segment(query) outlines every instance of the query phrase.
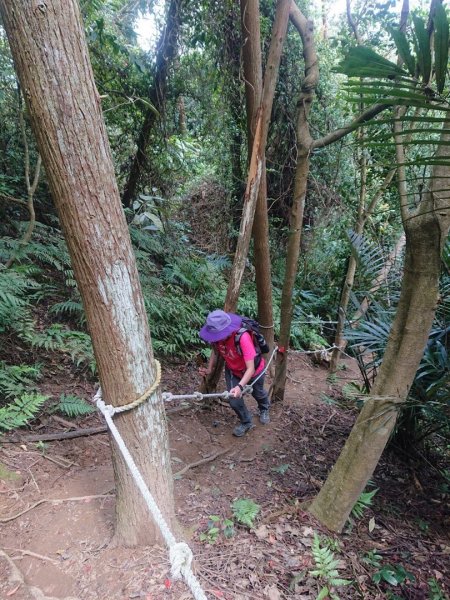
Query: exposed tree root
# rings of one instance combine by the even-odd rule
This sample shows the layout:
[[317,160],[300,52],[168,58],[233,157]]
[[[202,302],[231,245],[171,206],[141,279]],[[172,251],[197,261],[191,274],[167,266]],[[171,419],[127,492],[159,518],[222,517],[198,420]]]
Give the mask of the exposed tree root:
[[83,496],[79,497],[60,498],[54,499],[48,498],[39,500],[26,509],[14,515],[4,518],[0,518],[0,523],[6,523],[12,521],[40,505],[44,503],[51,502],[62,503],[60,502],[79,501],[83,501],[92,499],[96,499],[109,497],[113,497],[115,495],[108,492],[104,494]]
[[230,451],[234,447],[230,446],[221,450],[210,456],[195,462],[189,464],[184,467],[173,475],[174,478],[179,477],[187,471],[192,468],[205,464],[214,460],[219,456],[224,454]]

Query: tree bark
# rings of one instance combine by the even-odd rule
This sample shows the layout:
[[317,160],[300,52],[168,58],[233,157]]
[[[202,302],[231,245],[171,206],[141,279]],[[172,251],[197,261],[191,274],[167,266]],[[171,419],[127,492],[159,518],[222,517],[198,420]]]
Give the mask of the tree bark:
[[[255,208],[258,196],[264,162],[265,149],[275,90],[282,50],[286,35],[289,16],[289,9],[291,0],[278,0],[271,41],[264,80],[262,99],[257,114],[252,152],[244,199],[239,237],[229,281],[224,307],[225,311],[234,312],[236,309],[251,237]],[[203,382],[202,391],[215,391],[221,372],[223,362],[218,360],[214,372]]]
[[298,155],[294,186],[294,194],[290,219],[290,228],[287,249],[285,277],[282,288],[280,333],[278,346],[280,350],[277,355],[272,394],[273,400],[284,400],[287,363],[287,351],[289,343],[292,322],[293,306],[292,297],[298,266],[305,199],[306,195],[310,161],[310,147],[312,142],[308,119],[319,76],[318,63],[313,37],[314,33],[314,27],[312,22],[307,19],[292,1],[290,16],[302,39],[305,65],[305,75],[298,104],[297,131],[297,151]]
[[[255,279],[258,303],[258,319],[268,344],[272,350],[274,343],[273,310],[271,275],[271,265],[269,241],[269,228],[267,202],[267,190],[266,167],[264,158],[253,226]],[[242,54],[245,88],[247,123],[248,156],[251,157],[258,110],[262,95],[262,69],[260,23],[259,0],[240,0],[243,47]]]
[[398,310],[392,327],[382,365],[370,394],[338,459],[310,510],[320,521],[333,531],[341,531],[356,501],[364,489],[376,466],[393,430],[400,406],[406,399],[424,351],[434,317],[437,302],[440,267],[440,246],[441,232],[435,214],[423,215],[407,225],[406,255],[401,295]]
[[144,119],[138,139],[136,152],[133,158],[128,178],[123,190],[122,199],[123,206],[130,207],[135,199],[146,160],[146,154],[150,139],[155,123],[164,111],[167,91],[168,71],[177,52],[177,42],[180,25],[179,11],[183,0],[171,0],[168,13],[166,26],[158,44],[155,78],[149,93],[149,100],[153,107],[146,110]]
[[287,30],[289,15],[290,0],[278,0],[271,41],[264,80],[262,98],[256,121],[255,134],[243,206],[240,231],[225,302],[225,311],[232,311],[236,309],[238,299],[247,257],[254,217],[255,207],[259,191],[266,144],[272,108],[282,51]]
[[[49,3],[26,0],[0,0],[0,9],[36,139],[65,236],[85,309],[105,401],[115,406],[128,403],[144,393],[154,381],[154,368],[150,334],[135,261],[115,179],[113,165],[98,93],[95,86],[77,0],[55,0]],[[145,404],[116,418],[117,427],[167,520],[174,523],[172,483],[165,412],[159,392],[155,392]],[[152,543],[161,538],[119,452],[113,443],[112,451],[117,493],[115,534],[117,542],[130,545]]]
[[237,7],[233,3],[229,9],[225,22],[222,66],[226,74],[225,87],[232,120],[233,124],[230,143],[231,165],[231,202],[233,226],[238,228],[240,223],[241,198],[244,192],[244,175],[242,165],[242,145],[243,141],[242,128],[242,92],[240,78],[240,52],[241,38],[238,24]]
[[450,123],[445,121],[440,145],[436,153],[436,160],[445,159],[446,164],[435,165],[429,188],[417,210],[408,209],[405,185],[406,181],[402,166],[404,159],[401,132],[396,125],[396,149],[399,168],[399,185],[402,219],[406,237],[404,273],[397,312],[392,326],[382,364],[373,387],[337,461],[317,497],[309,509],[320,521],[333,531],[341,531],[355,503],[362,492],[376,467],[395,425],[399,408],[405,403],[423,354],[432,325],[438,300],[441,254],[450,229],[450,211],[446,189],[449,176],[450,138],[446,131]]

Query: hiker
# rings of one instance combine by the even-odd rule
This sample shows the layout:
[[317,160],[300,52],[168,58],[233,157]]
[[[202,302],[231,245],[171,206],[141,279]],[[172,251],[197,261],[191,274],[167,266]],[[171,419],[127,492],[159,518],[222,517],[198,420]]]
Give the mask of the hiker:
[[207,367],[199,367],[199,373],[203,376],[207,376],[213,371],[218,355],[222,356],[225,362],[225,377],[227,388],[230,393],[229,402],[231,407],[237,415],[240,421],[233,431],[233,436],[240,437],[253,427],[251,414],[246,407],[242,394],[245,385],[253,385],[252,395],[258,403],[259,411],[259,419],[262,424],[266,424],[270,422],[269,413],[270,401],[267,393],[264,388],[264,374],[257,378],[264,369],[265,363],[259,345],[250,329],[245,326],[246,319],[240,316],[220,310],[215,310],[208,315],[205,324],[200,330],[199,335],[202,339],[212,345],[212,351]]

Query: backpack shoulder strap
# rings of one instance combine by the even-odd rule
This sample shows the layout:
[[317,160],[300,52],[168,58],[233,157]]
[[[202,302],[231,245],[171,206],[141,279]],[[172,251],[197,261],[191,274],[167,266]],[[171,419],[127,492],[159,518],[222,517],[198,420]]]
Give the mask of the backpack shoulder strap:
[[242,350],[240,344],[240,339],[244,333],[249,333],[256,353],[255,360],[254,358],[255,364],[255,368],[258,368],[262,358],[261,354],[261,350],[259,345],[255,337],[253,330],[250,330],[245,327],[241,327],[236,333],[234,338],[236,349],[238,354],[242,356]]
[[242,354],[242,350],[240,346],[240,340],[242,336],[245,332],[248,332],[248,329],[244,327],[241,327],[235,334],[234,340],[237,351],[241,356]]

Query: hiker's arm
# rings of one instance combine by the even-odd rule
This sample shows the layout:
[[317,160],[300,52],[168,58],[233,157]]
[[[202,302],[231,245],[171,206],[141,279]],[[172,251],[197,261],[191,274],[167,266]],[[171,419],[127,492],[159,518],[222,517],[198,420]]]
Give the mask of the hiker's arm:
[[243,388],[250,381],[253,376],[255,372],[255,368],[254,359],[249,360],[245,362],[246,370],[240,380],[238,385],[230,390],[230,393],[234,396],[238,398],[241,396],[242,392],[241,387]]
[[217,356],[214,348],[212,348],[208,363],[206,367],[200,367],[199,369],[199,373],[204,377],[205,377],[212,373],[213,370],[217,359]]

